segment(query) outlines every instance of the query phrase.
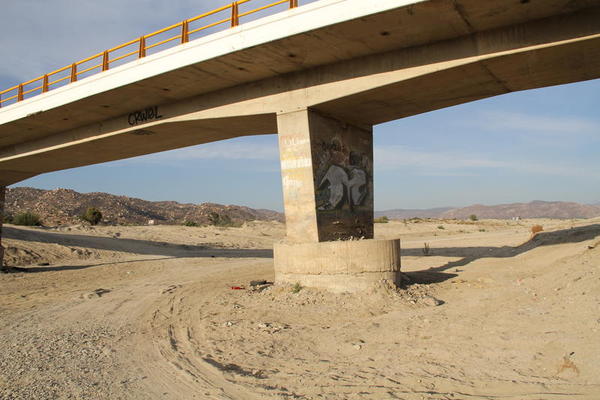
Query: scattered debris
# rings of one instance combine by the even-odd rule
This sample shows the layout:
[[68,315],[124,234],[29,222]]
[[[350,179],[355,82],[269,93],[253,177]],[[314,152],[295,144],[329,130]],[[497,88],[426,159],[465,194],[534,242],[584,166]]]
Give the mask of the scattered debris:
[[82,295],[82,298],[93,299],[91,298],[101,297],[105,294],[109,293],[112,291],[108,289],[99,288],[97,289],[96,289],[92,292],[85,295]]
[[267,322],[257,323],[257,328],[267,333],[272,334],[279,332],[283,330],[291,328],[288,325],[284,324],[275,324]]
[[268,284],[269,282],[265,280],[252,280],[254,281],[250,281],[249,285],[252,287],[257,286]]
[[262,292],[267,289],[268,289],[273,286],[274,282],[269,282],[265,280],[259,280],[257,281],[251,281],[250,283],[250,287],[249,289],[253,292]]
[[243,290],[246,288],[239,286],[231,286],[231,290]]
[[571,369],[578,377],[580,373],[580,372],[578,368],[575,364],[571,359],[575,352],[571,352],[563,357],[563,361],[561,366],[559,368],[557,375],[568,369]]
[[181,285],[171,285],[166,288],[160,290],[160,294],[168,294],[172,293],[177,289],[181,287]]

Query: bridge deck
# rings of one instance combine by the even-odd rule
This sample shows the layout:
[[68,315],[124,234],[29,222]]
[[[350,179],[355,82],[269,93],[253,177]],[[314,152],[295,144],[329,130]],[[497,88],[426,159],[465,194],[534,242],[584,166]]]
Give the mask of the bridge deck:
[[[321,110],[352,119],[360,106],[364,117],[362,122],[372,124],[507,92],[598,77],[598,9],[600,1],[549,0],[544,2],[459,0],[414,1],[410,0],[321,0],[313,3],[195,40],[81,80],[63,87],[0,109],[0,185],[11,184],[41,173],[118,159],[238,136],[276,132],[276,113],[284,108],[307,105],[296,98],[313,96],[309,105],[319,104]],[[430,69],[419,78],[402,71],[401,62],[408,69],[425,66]],[[555,30],[564,35],[546,38],[540,32],[548,31],[548,26],[565,27]],[[452,58],[467,60],[461,69],[451,63]],[[517,47],[529,48],[520,55],[508,56]],[[496,61],[483,64],[481,60],[495,52]],[[558,65],[555,70],[543,72],[542,66],[549,63]],[[592,7],[592,12],[577,12]],[[547,52],[546,44],[556,50]]]

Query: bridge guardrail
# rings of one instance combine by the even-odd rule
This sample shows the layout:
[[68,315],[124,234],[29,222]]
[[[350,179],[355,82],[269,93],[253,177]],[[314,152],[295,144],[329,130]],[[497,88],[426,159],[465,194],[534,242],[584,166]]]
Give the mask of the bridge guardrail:
[[[188,42],[192,36],[204,33],[213,28],[227,24],[231,27],[239,26],[241,18],[270,9],[287,3],[289,9],[298,7],[299,0],[279,0],[248,11],[240,10],[241,5],[252,2],[256,4],[258,0],[237,0],[225,6],[218,8],[145,35],[66,66],[31,80],[0,91],[0,107],[15,103],[76,81],[81,78],[96,74],[110,69],[112,64],[121,64],[137,59],[145,57],[150,50],[157,49],[163,49],[167,46],[171,47]],[[193,26],[198,22],[205,21],[211,17],[217,19],[205,25]],[[229,13],[226,18],[219,18],[225,12]]]

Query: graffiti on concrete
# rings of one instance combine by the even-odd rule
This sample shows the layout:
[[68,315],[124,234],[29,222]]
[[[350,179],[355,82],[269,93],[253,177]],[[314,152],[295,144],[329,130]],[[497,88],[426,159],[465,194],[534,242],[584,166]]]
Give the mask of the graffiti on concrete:
[[138,124],[162,118],[163,116],[159,113],[158,106],[154,106],[141,111],[137,111],[133,112],[128,115],[128,122],[130,126],[138,125]]
[[335,137],[328,143],[323,141],[320,145],[319,159],[317,163],[317,180],[318,210],[325,210],[341,209],[345,206],[351,210],[355,207],[363,205],[364,201],[368,194],[369,188],[369,174],[371,170],[370,159],[366,154],[348,149],[339,138]]
[[320,209],[334,209],[340,206],[345,196],[351,208],[355,206],[361,205],[367,194],[367,176],[364,170],[357,168],[352,169],[348,172],[343,168],[337,165],[331,165],[321,181],[319,188],[329,184],[329,195],[327,203],[321,206]]

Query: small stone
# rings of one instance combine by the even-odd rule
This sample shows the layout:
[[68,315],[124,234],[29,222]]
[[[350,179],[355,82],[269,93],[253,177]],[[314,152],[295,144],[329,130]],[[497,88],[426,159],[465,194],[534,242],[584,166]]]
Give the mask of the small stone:
[[263,371],[259,369],[253,369],[251,372],[251,373],[254,377],[261,378],[264,376],[264,371]]
[[358,344],[356,344],[353,346],[355,350],[360,350],[362,349],[362,345]]
[[444,302],[441,300],[434,298],[436,297],[430,296],[425,296],[423,299],[423,303],[428,306],[439,306],[443,304]]

